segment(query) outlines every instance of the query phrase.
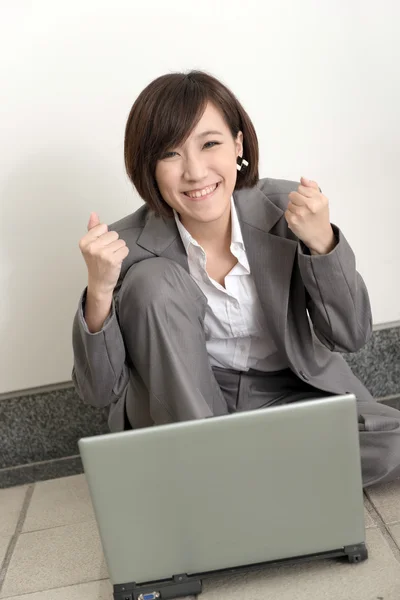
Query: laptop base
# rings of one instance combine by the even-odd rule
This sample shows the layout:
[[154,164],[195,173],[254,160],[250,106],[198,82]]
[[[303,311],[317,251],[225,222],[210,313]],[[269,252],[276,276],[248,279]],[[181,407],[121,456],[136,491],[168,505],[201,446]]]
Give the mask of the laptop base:
[[359,543],[354,545],[346,546],[336,550],[297,557],[231,568],[191,575],[182,574],[176,575],[171,579],[150,582],[143,584],[130,583],[114,585],[113,592],[114,600],[169,600],[174,598],[200,594],[202,591],[202,578],[223,574],[252,571],[268,565],[272,566],[284,563],[288,564],[308,561],[312,559],[324,559],[338,557],[347,558],[350,563],[358,563],[368,559],[368,551],[364,543]]

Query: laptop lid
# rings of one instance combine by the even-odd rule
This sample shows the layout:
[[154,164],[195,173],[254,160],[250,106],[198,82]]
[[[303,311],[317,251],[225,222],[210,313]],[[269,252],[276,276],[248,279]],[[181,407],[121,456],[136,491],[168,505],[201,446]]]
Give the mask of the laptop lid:
[[178,573],[195,574],[328,551],[365,541],[363,500],[356,402],[354,395],[328,397],[208,419],[178,423],[80,439],[79,446],[111,580],[114,585],[133,581],[139,583],[170,578]]

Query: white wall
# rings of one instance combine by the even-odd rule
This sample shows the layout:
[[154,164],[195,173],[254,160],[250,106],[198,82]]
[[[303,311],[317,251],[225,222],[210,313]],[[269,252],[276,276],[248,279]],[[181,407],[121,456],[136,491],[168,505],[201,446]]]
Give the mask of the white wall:
[[226,0],[122,1],[77,0],[60,3],[49,0],[2,0],[0,7],[0,71],[2,86],[0,105],[0,393],[69,380],[72,362],[71,324],[80,292],[85,285],[85,266],[77,245],[92,210],[98,211],[102,220],[111,222],[136,209],[142,203],[128,182],[123,166],[123,135],[126,118],[137,95],[153,78],[170,71],[200,68],[215,74],[233,89],[250,114],[260,137],[261,176],[297,179],[302,175],[316,179],[331,202],[332,220],[339,224],[355,250],[358,266],[370,289],[375,325],[400,320],[399,168],[400,164],[400,39],[398,35],[399,1],[313,0]]

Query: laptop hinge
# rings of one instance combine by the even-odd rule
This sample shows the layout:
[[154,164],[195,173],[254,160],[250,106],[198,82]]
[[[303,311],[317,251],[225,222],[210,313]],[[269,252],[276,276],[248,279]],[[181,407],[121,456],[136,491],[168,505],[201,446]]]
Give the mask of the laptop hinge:
[[169,600],[174,598],[200,594],[202,591],[202,581],[197,577],[192,577],[185,574],[179,574],[168,580],[162,580],[140,585],[133,583],[114,585],[113,595],[115,600]]

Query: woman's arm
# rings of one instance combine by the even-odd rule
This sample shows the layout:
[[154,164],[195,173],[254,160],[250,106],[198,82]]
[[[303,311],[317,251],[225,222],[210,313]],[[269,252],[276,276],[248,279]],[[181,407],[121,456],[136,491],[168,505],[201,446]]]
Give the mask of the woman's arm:
[[118,400],[124,391],[129,381],[129,369],[126,363],[126,356],[124,344],[115,309],[115,297],[111,302],[111,309],[107,309],[106,320],[103,319],[106,309],[105,305],[97,307],[87,306],[89,319],[92,327],[89,328],[84,316],[86,312],[87,295],[86,289],[81,298],[73,323],[73,341],[74,363],[72,374],[73,382],[80,398],[89,404],[98,407],[105,407]]
[[88,285],[84,313],[84,317],[90,333],[97,333],[102,329],[103,325],[111,311],[113,299],[113,294],[112,292],[105,294],[97,294],[91,290]]
[[332,351],[349,352],[355,352],[364,346],[371,336],[372,332],[372,315],[368,292],[361,275],[357,272],[354,253],[343,234],[334,224],[333,229],[337,242],[333,250],[327,254],[315,255],[308,254],[302,243],[299,243],[298,262],[301,274],[308,296],[307,308],[316,334],[320,341]]

